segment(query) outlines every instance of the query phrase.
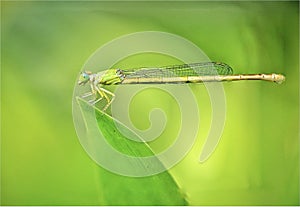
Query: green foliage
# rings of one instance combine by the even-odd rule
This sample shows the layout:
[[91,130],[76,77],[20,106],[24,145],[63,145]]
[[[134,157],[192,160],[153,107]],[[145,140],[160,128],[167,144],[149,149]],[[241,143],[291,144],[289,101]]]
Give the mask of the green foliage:
[[[185,199],[178,186],[170,174],[166,171],[159,174],[145,177],[130,177],[118,175],[110,172],[102,168],[98,168],[99,177],[99,181],[102,191],[102,201],[101,205],[187,205],[187,201]],[[136,157],[149,156],[153,156],[154,154],[145,142],[136,142],[125,137],[116,127],[113,118],[93,106],[89,105],[85,100],[78,98],[78,103],[81,109],[83,117],[89,116],[92,108],[97,120],[99,127],[103,135],[110,145],[122,153]],[[137,136],[124,126],[120,125],[118,127],[122,127],[121,131],[125,132],[126,136]],[[142,162],[140,164],[147,168],[146,164]]]
[[[102,193],[109,194],[108,188],[114,187],[110,180],[103,180],[102,176],[116,176],[100,168],[86,153],[79,142],[74,128],[71,105],[73,91],[83,64],[94,51],[110,41],[123,35],[144,31],[160,31],[182,36],[202,49],[212,61],[221,61],[227,63],[234,69],[234,73],[282,73],[286,75],[286,81],[281,85],[263,82],[240,82],[224,84],[226,99],[226,122],[220,142],[215,152],[205,163],[200,164],[198,160],[204,142],[210,131],[212,110],[209,95],[204,85],[190,85],[199,106],[200,128],[195,145],[184,159],[169,171],[188,199],[190,205],[299,205],[299,1],[266,1],[212,2],[204,1],[168,2],[74,1],[1,1],[1,205],[21,206],[26,205],[100,205],[104,202]],[[161,137],[148,145],[159,152],[167,148],[172,143],[180,129],[180,111],[175,101],[170,99],[166,93],[149,90],[139,93],[130,105],[129,112],[133,124],[139,129],[144,130],[150,126],[148,115],[152,108],[163,108],[169,120]],[[156,54],[143,53],[120,60],[113,68],[131,68],[145,66],[161,66],[181,63],[174,58],[161,58]],[[111,195],[111,199],[119,200],[131,186],[114,184],[123,189],[124,194]],[[102,64],[90,69],[96,71],[106,69]]]

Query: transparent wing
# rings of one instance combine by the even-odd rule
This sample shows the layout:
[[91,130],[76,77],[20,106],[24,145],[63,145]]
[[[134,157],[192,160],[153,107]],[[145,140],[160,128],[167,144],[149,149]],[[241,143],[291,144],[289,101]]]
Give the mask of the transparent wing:
[[174,77],[197,76],[220,75],[232,75],[233,73],[233,69],[228,65],[224,63],[214,62],[206,62],[204,63],[197,63],[177,65],[166,66],[162,67],[152,68],[141,68],[135,69],[123,70],[121,71],[125,74],[125,78],[141,78],[141,77],[145,78],[168,77]]

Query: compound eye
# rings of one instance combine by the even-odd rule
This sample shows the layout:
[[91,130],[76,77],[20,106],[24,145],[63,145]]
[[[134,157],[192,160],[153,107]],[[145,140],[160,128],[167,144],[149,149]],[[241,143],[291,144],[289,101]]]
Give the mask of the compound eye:
[[86,80],[89,76],[85,73],[84,72],[83,76]]

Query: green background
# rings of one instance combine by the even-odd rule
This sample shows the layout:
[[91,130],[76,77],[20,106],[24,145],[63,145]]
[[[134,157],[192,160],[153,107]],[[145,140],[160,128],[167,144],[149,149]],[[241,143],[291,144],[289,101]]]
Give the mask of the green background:
[[[226,123],[220,143],[213,155],[203,165],[198,162],[202,147],[209,130],[211,118],[211,108],[207,91],[203,85],[190,86],[198,100],[201,122],[201,126],[196,143],[186,157],[170,171],[191,205],[299,205],[299,96],[299,11],[298,2],[152,2],[15,2],[1,1],[1,8],[1,205],[101,205],[104,188],[101,185],[100,167],[91,160],[80,145],[72,121],[72,92],[81,67],[92,53],[102,45],[122,35],[143,31],[160,31],[172,33],[184,37],[198,46],[213,60],[225,62],[234,68],[236,73],[282,73],[286,75],[286,82],[281,85],[264,82],[240,82],[224,84],[227,102]],[[176,102],[161,92],[150,91],[140,95],[133,101],[130,109],[131,117],[137,127],[142,129],[149,127],[148,116],[149,108],[160,106],[166,110],[166,114],[174,124],[169,124],[161,137],[162,143],[152,143],[153,149],[160,150],[171,139],[172,135],[178,128],[179,111],[170,110],[177,107]],[[130,67],[171,64],[174,60],[149,54],[135,56],[124,61]]]

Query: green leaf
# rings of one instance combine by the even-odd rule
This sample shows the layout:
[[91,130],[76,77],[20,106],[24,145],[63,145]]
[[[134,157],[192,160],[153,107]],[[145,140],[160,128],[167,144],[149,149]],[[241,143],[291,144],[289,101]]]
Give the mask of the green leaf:
[[[188,205],[188,203],[185,199],[183,194],[171,175],[166,171],[158,174],[145,177],[131,177],[119,175],[111,172],[99,166],[98,171],[98,178],[101,191],[99,193],[102,197],[101,205]],[[117,129],[115,125],[115,121],[112,117],[101,111],[95,107],[90,105],[81,98],[77,98],[86,126],[86,131],[91,130],[89,127],[89,117],[92,116],[96,117],[98,128],[109,144],[114,148],[120,152],[127,155],[137,157],[154,156],[154,154],[149,146],[146,142],[137,142],[127,138],[131,136],[136,138],[138,136],[125,126],[119,123]],[[142,162],[140,164],[147,168],[147,164]],[[158,159],[159,165],[163,165]],[[124,136],[125,133],[127,137]]]

